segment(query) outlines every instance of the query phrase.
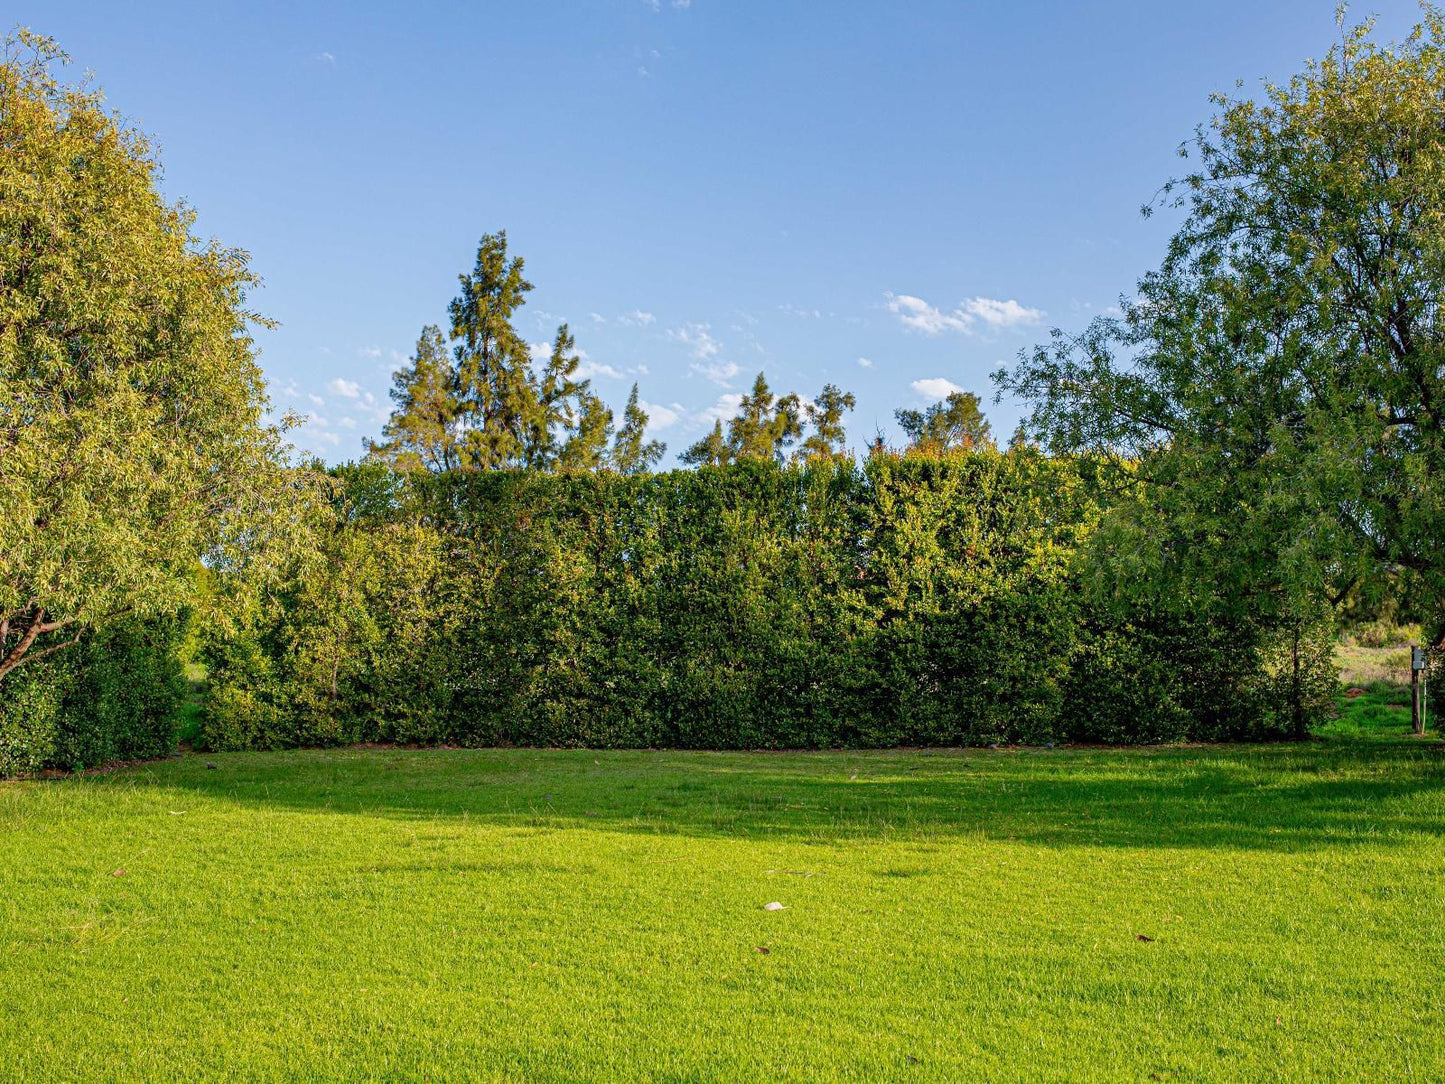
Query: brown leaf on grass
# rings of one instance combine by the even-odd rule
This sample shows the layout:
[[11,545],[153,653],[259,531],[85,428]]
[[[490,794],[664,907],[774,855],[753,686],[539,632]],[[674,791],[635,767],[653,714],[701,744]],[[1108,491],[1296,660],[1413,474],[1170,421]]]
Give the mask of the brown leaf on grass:
[[755,946],[755,951],[761,954],[770,954],[771,949],[767,946],[763,946]]
[[1155,939],[1149,936],[1142,934],[1136,934],[1135,937],[1136,941],[1145,942],[1153,942]]
[[121,877],[127,874],[128,870],[124,868],[120,868],[113,871],[111,875],[114,877]]

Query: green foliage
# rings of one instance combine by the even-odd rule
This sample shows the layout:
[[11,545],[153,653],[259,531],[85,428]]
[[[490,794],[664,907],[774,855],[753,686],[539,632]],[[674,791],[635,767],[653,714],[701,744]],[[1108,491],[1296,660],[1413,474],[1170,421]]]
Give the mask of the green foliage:
[[1311,677],[1328,662],[1327,644],[1301,641],[1301,668],[1282,686],[1280,652],[1313,627],[1216,614],[1212,599],[1172,599],[1147,611],[1089,588],[1080,556],[1110,509],[1092,464],[989,450],[873,456],[862,466],[831,456],[788,467],[752,455],[727,466],[660,474],[510,471],[394,474],[374,464],[338,470],[336,521],[275,602],[219,629],[205,653],[213,684],[203,738],[217,749],[379,741],[731,748],[1256,737],[1297,733],[1321,714]]
[[569,472],[609,469],[631,474],[646,470],[663,456],[664,445],[644,440],[648,419],[634,386],[614,444],[614,415],[585,379],[578,379],[581,357],[567,323],[558,327],[549,356],[537,369],[528,344],[513,322],[533,285],[524,278],[522,257],[509,257],[505,231],[482,237],[472,272],[459,276],[459,293],[449,306],[452,356],[447,355],[447,340],[435,325],[424,328],[411,361],[396,373],[391,396],[395,407],[379,442],[367,441],[368,458],[402,471],[493,470],[516,469]]
[[851,393],[845,393],[834,384],[827,383],[815,401],[804,404],[804,415],[812,430],[799,448],[799,458],[833,457],[847,455],[846,436],[843,419],[845,414],[852,411],[856,405],[856,397]]
[[1445,18],[1427,5],[1422,25],[1397,46],[1373,41],[1369,24],[1343,28],[1340,43],[1285,84],[1266,84],[1259,100],[1216,97],[1217,114],[1184,151],[1196,168],[1166,188],[1166,204],[1184,217],[1159,269],[1145,276],[1120,318],[1100,318],[1077,336],[1060,333],[998,376],[1004,388],[1034,403],[1030,428],[1055,450],[1115,457],[1124,473],[1145,486],[1145,500],[1122,509],[1110,538],[1112,552],[1131,555],[1134,578],[1187,591],[1206,583],[1214,597],[1287,625],[1293,611],[1326,608],[1361,593],[1368,604],[1382,593],[1378,585],[1410,576],[1435,637],[1445,631],[1445,488],[1437,482],[1445,473],[1445,366],[1439,298],[1445,286],[1445,208],[1440,179],[1445,170]]
[[759,372],[750,392],[742,396],[735,416],[727,422],[726,436],[722,420],[715,422],[714,429],[685,450],[679,457],[684,466],[721,466],[747,459],[785,463],[789,458],[789,450],[804,433],[806,424],[813,430],[791,456],[794,461],[843,457],[846,453],[843,416],[855,406],[855,397],[831,384],[826,385],[815,402],[804,402],[796,392],[775,398],[763,373]]
[[396,408],[383,428],[384,443],[368,441],[368,450],[374,457],[391,462],[400,470],[445,470],[458,468],[461,464],[458,391],[457,382],[440,329],[431,324],[423,328],[412,358],[394,374],[391,396]]
[[172,752],[187,690],[178,651],[187,634],[187,620],[176,617],[142,619],[131,617],[111,623],[68,650],[22,666],[0,689],[0,777],[34,772],[44,768],[78,769],[112,761],[161,757]]
[[622,426],[618,429],[608,462],[609,468],[623,474],[639,474],[652,469],[661,459],[665,451],[665,444],[656,440],[647,441],[645,435],[649,415],[640,407],[638,385],[634,382],[625,408]]
[[192,601],[196,564],[204,557],[218,567],[262,561],[304,501],[304,475],[286,469],[279,430],[262,421],[268,406],[251,339],[247,292],[254,284],[245,253],[196,239],[192,211],[165,202],[159,190],[160,167],[148,138],[105,110],[98,92],[63,86],[52,71],[65,58],[49,40],[22,32],[0,49],[0,388],[0,684],[14,671],[76,641],[78,629],[97,629],[124,614],[173,614]]
[[992,446],[991,428],[981,411],[979,396],[968,392],[952,392],[944,400],[930,406],[925,411],[898,409],[894,417],[909,439],[909,449],[917,451],[934,452]]

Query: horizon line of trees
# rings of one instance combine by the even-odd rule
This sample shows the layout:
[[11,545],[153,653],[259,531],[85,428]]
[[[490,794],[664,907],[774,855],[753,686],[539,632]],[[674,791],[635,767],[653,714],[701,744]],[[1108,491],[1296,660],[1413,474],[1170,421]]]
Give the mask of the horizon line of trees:
[[[459,292],[448,306],[447,332],[434,323],[422,328],[412,357],[393,375],[392,411],[379,440],[365,439],[366,459],[404,471],[527,469],[557,472],[610,470],[622,474],[642,474],[660,463],[667,445],[646,435],[649,419],[634,381],[620,424],[586,378],[579,378],[582,359],[568,323],[558,325],[550,353],[539,366],[531,347],[512,321],[534,285],[524,277],[524,258],[508,255],[506,231],[482,236],[472,271],[458,276]],[[829,382],[812,401],[795,392],[776,397],[761,370],[731,420],[717,419],[712,429],[678,456],[684,466],[721,465],[747,459],[800,462],[848,456],[845,415],[856,407],[856,396]],[[991,430],[975,393],[958,391],[922,411],[901,409],[894,412],[912,450],[942,451],[992,445]],[[874,450],[884,447],[881,433],[869,445]]]

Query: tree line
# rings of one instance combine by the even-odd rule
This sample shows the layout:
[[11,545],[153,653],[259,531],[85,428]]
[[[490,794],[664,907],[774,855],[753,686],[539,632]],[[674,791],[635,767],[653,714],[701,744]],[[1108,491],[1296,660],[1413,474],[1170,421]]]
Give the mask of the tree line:
[[[472,271],[459,276],[459,292],[449,305],[448,334],[437,325],[424,326],[410,359],[393,374],[393,409],[380,441],[366,440],[366,459],[404,471],[523,469],[563,472],[607,470],[629,476],[655,468],[667,447],[645,435],[649,420],[634,382],[620,424],[586,379],[578,379],[582,359],[568,323],[558,325],[549,355],[540,366],[514,320],[534,285],[524,277],[524,258],[509,254],[505,230],[481,237]],[[761,371],[731,419],[717,419],[712,430],[680,453],[685,466],[722,466],[744,459],[796,462],[850,456],[844,418],[856,405],[856,397],[829,382],[812,401],[795,392],[776,397]],[[977,394],[957,391],[924,411],[901,409],[894,413],[911,449],[936,451],[991,445],[991,434]]]
[[[1191,168],[1163,190],[1162,203],[1182,217],[1158,267],[1143,276],[1121,312],[1075,332],[1060,330],[995,378],[1030,409],[1023,435],[1051,457],[1103,464],[1123,499],[1109,502],[1081,558],[1089,591],[1164,607],[1203,593],[1297,629],[1351,597],[1410,590],[1439,644],[1445,631],[1445,301],[1445,17],[1427,5],[1419,26],[1400,43],[1380,44],[1368,24],[1342,27],[1341,42],[1284,84],[1268,84],[1257,98],[1221,96],[1187,148]],[[331,481],[291,457],[284,424],[274,421],[251,333],[259,326],[247,253],[196,236],[192,212],[160,195],[158,158],[148,137],[107,108],[95,90],[59,79],[65,55],[50,39],[19,31],[0,51],[0,533],[0,690],[20,671],[116,623],[159,619],[206,600],[199,579],[245,585],[257,600],[316,545],[316,517],[328,515]],[[644,475],[662,459],[635,388],[619,421],[580,373],[580,355],[569,327],[559,327],[547,357],[536,360],[512,321],[532,287],[501,233],[485,236],[443,323],[427,327],[393,387],[394,412],[367,455],[406,474]],[[774,393],[761,373],[737,411],[681,454],[687,464],[818,463],[846,455],[849,393],[829,384],[813,399]],[[913,456],[992,443],[976,397],[965,393],[925,410],[897,414]]]

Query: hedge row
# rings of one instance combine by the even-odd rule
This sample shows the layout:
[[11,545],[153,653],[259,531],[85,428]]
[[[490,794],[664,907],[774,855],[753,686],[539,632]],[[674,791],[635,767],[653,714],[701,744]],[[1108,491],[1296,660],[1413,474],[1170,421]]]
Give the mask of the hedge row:
[[1134,610],[1093,602],[1081,584],[1080,553],[1103,508],[1085,467],[1032,454],[987,451],[936,458],[875,455],[864,464],[826,463],[783,469],[763,462],[637,477],[496,472],[402,478],[371,466],[340,470],[337,522],[314,561],[280,594],[205,649],[213,680],[202,740],[220,750],[371,741],[613,747],[792,748],[1066,741],[1153,742],[1186,739],[1257,739],[1297,732],[1316,718],[1335,688],[1326,643],[1296,627],[1265,626],[1204,599]]
[[186,625],[182,618],[121,621],[83,640],[80,644],[18,667],[0,685],[0,777],[30,773],[49,768],[75,770],[115,760],[152,758],[169,754],[176,747],[177,729],[187,689],[179,652]]

